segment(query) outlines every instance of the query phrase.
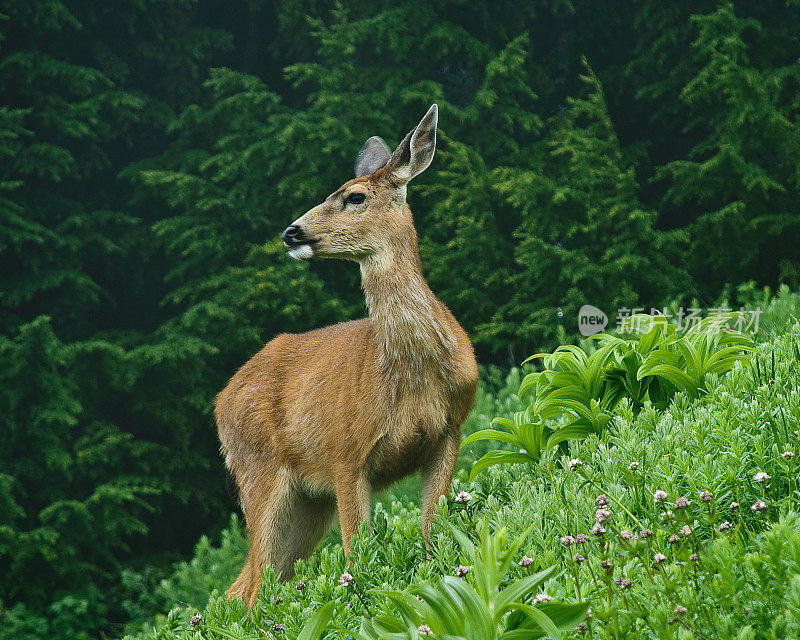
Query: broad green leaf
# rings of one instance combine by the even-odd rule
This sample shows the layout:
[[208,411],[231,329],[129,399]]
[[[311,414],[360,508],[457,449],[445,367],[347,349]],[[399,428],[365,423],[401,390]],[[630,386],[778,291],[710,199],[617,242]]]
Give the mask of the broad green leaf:
[[324,632],[333,614],[334,606],[334,602],[329,602],[315,612],[307,621],[303,626],[296,640],[318,640]]
[[496,601],[497,608],[495,615],[500,615],[505,612],[508,608],[517,608],[514,602],[529,593],[539,585],[550,578],[557,573],[557,567],[554,565],[532,575],[521,579],[504,589],[500,594]]
[[654,362],[649,365],[645,363],[640,370],[638,375],[640,379],[647,375],[655,375],[664,378],[679,388],[687,391],[692,394],[697,388],[695,380],[686,373],[674,366],[670,365],[658,364]]
[[563,637],[563,633],[559,631],[554,622],[539,608],[529,605],[521,603],[517,603],[515,609],[529,616],[532,621],[541,628],[544,633],[553,640],[561,640]]
[[495,417],[491,422],[491,426],[498,425],[502,426],[513,432],[515,428],[516,424],[507,418],[501,417]]
[[526,375],[523,379],[518,390],[517,394],[520,398],[531,389],[536,387],[539,381],[541,376],[541,372],[534,372]]
[[556,626],[560,631],[568,631],[573,629],[585,620],[589,607],[589,602],[575,603],[568,603],[552,601],[551,602],[541,603],[538,607]]
[[403,591],[387,590],[382,592],[400,611],[406,620],[413,622],[418,627],[423,621],[424,609],[422,603],[415,597],[409,593]]
[[534,629],[530,628],[519,628],[507,631],[506,631],[498,636],[498,640],[535,640],[544,636],[546,633],[539,628]]
[[485,440],[494,440],[504,442],[515,445],[519,448],[521,444],[518,437],[514,434],[496,429],[483,429],[475,432],[469,436],[461,443],[461,447],[463,447],[474,442]]
[[581,424],[576,422],[569,425],[556,429],[547,441],[546,446],[548,449],[556,446],[562,442],[573,440],[580,440],[596,432],[590,424]]
[[493,451],[485,454],[475,463],[470,471],[469,479],[473,480],[480,472],[489,467],[499,464],[528,463],[536,462],[538,459],[533,457],[529,454],[503,451]]
[[493,626],[485,603],[478,595],[474,588],[460,579],[450,576],[445,576],[441,578],[456,592],[462,601],[463,605],[462,611],[466,621],[467,637],[471,640],[494,640],[495,635]]
[[[432,616],[426,616],[426,621],[431,627],[434,632],[440,635],[447,633],[454,634],[464,634],[464,623],[462,615],[458,608],[459,603],[451,600],[448,596],[447,592],[429,585],[423,585],[411,589],[411,593],[421,596],[428,607]],[[440,580],[441,585],[445,584]]]
[[476,555],[476,547],[466,534],[449,522],[447,524],[455,538],[461,547],[464,553],[472,560],[474,560]]

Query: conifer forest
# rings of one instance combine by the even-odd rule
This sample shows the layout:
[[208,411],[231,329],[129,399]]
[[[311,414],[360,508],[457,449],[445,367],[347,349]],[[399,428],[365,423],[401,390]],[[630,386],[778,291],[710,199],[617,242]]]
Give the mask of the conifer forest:
[[[335,0],[1,0],[0,5],[0,640],[342,638],[521,639],[525,638],[800,638],[800,2],[796,0]],[[481,371],[451,494],[442,499],[429,548],[421,535],[419,480],[414,477],[380,493],[347,561],[336,526],[288,584],[266,570],[257,607],[224,596],[243,564],[248,540],[237,498],[229,490],[213,413],[215,397],[240,366],[277,334],[302,332],[368,315],[358,267],[347,260],[292,261],[281,239],[282,230],[349,180],[363,141],[378,134],[394,149],[434,103],[439,106],[436,158],[408,187],[425,279],[469,335]],[[708,319],[687,332],[680,321],[697,309],[731,319],[712,336]],[[601,334],[587,340],[578,321],[587,304],[606,317]],[[624,318],[660,313],[668,323],[625,334]]]

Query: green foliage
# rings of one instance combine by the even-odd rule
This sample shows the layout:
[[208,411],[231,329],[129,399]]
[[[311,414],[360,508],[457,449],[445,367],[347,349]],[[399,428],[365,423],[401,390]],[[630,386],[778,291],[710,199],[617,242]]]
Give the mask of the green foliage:
[[177,602],[198,608],[204,607],[210,598],[224,593],[224,586],[232,583],[238,574],[246,556],[247,538],[243,525],[234,514],[227,527],[222,531],[220,544],[214,547],[209,538],[203,535],[195,547],[192,560],[176,564],[169,575],[163,578],[149,569],[139,572],[128,569],[122,572],[122,582],[128,594],[123,605],[132,622],[128,626],[131,632],[136,631],[136,624],[148,619],[157,612],[168,609]]
[[[758,638],[767,637],[774,620],[792,607],[791,577],[780,575],[792,557],[774,549],[763,551],[761,534],[792,509],[798,497],[796,476],[798,439],[791,427],[799,418],[796,369],[800,360],[800,334],[797,325],[787,336],[759,346],[751,362],[737,364],[727,376],[710,380],[707,394],[693,401],[680,392],[663,412],[647,406],[635,417],[629,407],[612,420],[602,438],[593,437],[572,445],[569,453],[574,469],[569,471],[566,457],[561,458],[563,470],[552,471],[560,456],[549,454],[545,462],[515,476],[497,471],[479,476],[486,493],[505,483],[516,500],[505,522],[513,532],[534,523],[532,556],[538,554],[545,562],[560,556],[570,577],[561,594],[580,594],[593,607],[592,637],[673,638],[676,605],[685,606],[689,613],[678,626],[687,626],[702,638],[705,629],[715,629],[715,637],[734,638],[744,624],[752,625]],[[776,592],[764,615],[752,615],[752,605],[768,580]],[[763,567],[764,584],[745,560],[752,552],[770,558],[775,568]],[[592,536],[588,530],[598,521],[597,502],[601,493],[610,515],[603,520],[604,535]],[[590,541],[566,547],[558,544],[560,536],[584,534]],[[724,559],[716,554],[716,546],[725,538],[731,542]],[[642,527],[654,531],[651,537],[639,536]],[[586,559],[580,564],[572,559],[577,552]],[[617,579],[631,579],[631,585],[617,585]],[[764,504],[761,512],[752,508],[760,499]],[[666,557],[660,563],[653,560],[658,552]],[[632,539],[621,535],[624,530],[634,532]],[[678,501],[681,496],[688,498],[688,507]],[[609,571],[599,563],[608,559]],[[689,557],[698,553],[698,563]],[[717,637],[716,629],[727,630]],[[733,624],[728,616],[735,611]]]
[[737,286],[734,295],[726,289],[716,303],[717,308],[730,308],[734,303],[744,311],[750,312],[753,316],[753,331],[757,328],[756,339],[767,340],[788,330],[800,319],[800,294],[791,290],[786,284],[782,285],[774,293],[770,287],[758,288],[755,282],[750,281]]
[[[691,328],[684,336],[663,340],[643,350],[646,355],[636,374],[637,383],[648,378],[651,383],[648,389],[648,395],[656,407],[664,407],[674,393],[673,389],[686,392],[689,397],[695,397],[707,391],[706,381],[709,375],[723,374],[729,371],[752,350],[752,340],[744,334],[723,328],[713,331],[721,319],[712,317]],[[641,407],[641,398],[637,397],[634,404]],[[672,328],[667,324],[667,334]]]
[[582,439],[593,433],[601,433],[611,420],[620,401],[624,399],[636,415],[649,400],[656,408],[664,409],[678,390],[693,398],[706,392],[708,376],[727,373],[752,350],[752,339],[727,327],[727,323],[737,318],[736,313],[709,317],[693,326],[683,335],[677,336],[675,327],[661,318],[634,315],[624,322],[620,331],[644,333],[637,339],[627,339],[607,334],[591,336],[599,346],[588,351],[574,345],[562,345],[551,354],[534,354],[526,362],[542,358],[544,370],[527,374],[521,382],[518,396],[534,390],[534,399],[525,411],[515,412],[513,420],[499,416],[491,421],[492,428],[471,433],[462,443],[463,447],[482,440],[498,441],[513,445],[517,452],[498,450],[488,452],[471,468],[470,479],[493,465],[539,461],[544,451],[569,441]]
[[[142,292],[149,287],[150,232],[141,210],[131,205],[132,192],[115,175],[136,158],[152,153],[174,107],[194,97],[194,78],[204,57],[228,38],[210,29],[192,27],[183,0],[160,3],[122,2],[111,7],[61,0],[35,2],[8,0],[0,13],[0,304],[0,401],[3,411],[0,432],[0,638],[87,638],[109,630],[110,621],[122,618],[119,576],[122,566],[141,553],[141,541],[174,498],[166,492],[201,481],[179,479],[180,471],[204,465],[185,464],[136,410],[147,366],[128,349],[152,328],[151,303],[142,303]],[[166,548],[178,546],[167,537]]]
[[[558,638],[585,618],[588,605],[553,601],[540,591],[543,583],[554,578],[557,572],[555,567],[540,568],[530,572],[517,566],[526,535],[522,534],[510,543],[505,529],[491,533],[488,517],[480,523],[453,525],[458,509],[437,538],[441,556],[432,562],[425,560],[425,552],[416,542],[408,554],[401,553],[409,539],[396,529],[388,528],[386,516],[379,506],[372,532],[357,541],[351,563],[347,564],[339,547],[331,557],[325,558],[324,549],[316,578],[301,562],[296,584],[277,585],[272,574],[266,574],[260,603],[251,622],[247,622],[235,602],[220,608],[217,594],[212,594],[211,601],[195,624],[187,625],[186,618],[175,610],[160,620],[158,629],[143,632],[146,637],[191,637],[193,625],[209,638],[253,639],[258,629],[268,628],[298,638],[319,638],[327,627],[356,638],[421,637],[426,627],[439,637],[486,638],[543,637]],[[399,590],[387,586],[409,581],[408,558],[430,565],[418,567],[418,576],[428,575],[427,581]],[[459,562],[462,572],[459,577],[437,575],[443,562]],[[198,578],[181,566],[170,581],[188,586]],[[339,567],[346,568],[347,583],[337,586]],[[388,568],[394,575],[388,582],[380,577],[381,567]],[[210,555],[202,542],[198,547],[198,559]],[[419,517],[417,512],[402,513],[401,518]],[[461,553],[452,554],[454,547],[461,547]],[[380,540],[381,552],[375,545],[375,539]]]
[[[3,407],[0,466],[0,637],[97,637],[178,600],[205,605],[205,592],[238,562],[238,545],[226,538],[219,563],[160,584],[172,563],[186,555],[202,533],[217,541],[235,504],[226,496],[211,412],[214,396],[237,367],[279,331],[303,331],[365,313],[353,264],[290,262],[279,244],[279,231],[349,177],[353,158],[366,137],[379,134],[395,145],[435,99],[441,107],[439,146],[434,163],[409,191],[427,278],[469,332],[483,364],[508,366],[569,341],[580,305],[657,307],[691,297],[763,309],[758,340],[787,329],[797,317],[800,264],[797,242],[800,7],[797,2],[564,2],[378,3],[263,0],[128,0],[107,4],[59,0],[5,0],[0,15],[0,397]],[[582,417],[574,412],[541,423],[517,394],[521,381],[488,369],[466,435],[502,415],[519,440],[504,444],[503,456],[526,449],[546,467],[556,453],[545,445]],[[635,413],[646,399],[663,406],[674,390],[653,395],[667,375],[636,377],[645,355],[629,352],[626,360],[609,362]],[[650,362],[679,383],[693,356],[666,350]],[[491,483],[494,501],[517,499],[496,467],[475,481]],[[492,440],[472,440],[461,450],[461,469],[490,451]],[[421,561],[417,529],[401,527],[405,542],[393,549]],[[701,361],[685,389],[712,388],[718,374],[705,375]],[[599,424],[609,413],[588,399],[583,418]],[[394,490],[407,503],[417,496],[414,478]],[[304,607],[288,616],[294,634],[311,611]],[[761,359],[756,371],[772,373],[774,363]],[[396,569],[383,578],[402,590]]]
[[[672,159],[656,171],[656,178],[668,182],[663,201],[667,208],[697,207],[698,215],[691,225],[689,255],[693,256],[693,270],[703,269],[718,286],[725,282],[738,282],[765,272],[779,276],[797,260],[796,247],[787,239],[797,234],[797,220],[791,213],[800,182],[796,168],[800,155],[800,136],[795,119],[795,105],[783,101],[783,92],[794,89],[800,81],[800,71],[792,60],[775,50],[776,42],[766,43],[765,38],[783,37],[770,28],[767,36],[763,17],[748,15],[730,2],[719,2],[712,10],[691,16],[692,36],[691,72],[680,92],[680,110],[688,112],[684,127],[693,140],[687,157]],[[721,242],[740,248],[736,253],[714,250]],[[767,246],[776,258],[766,259],[763,254]],[[764,66],[765,53],[772,63]],[[754,135],[760,141],[753,145]]]
[[539,587],[557,571],[554,566],[508,583],[505,577],[527,537],[525,532],[507,546],[507,532],[502,529],[491,536],[488,519],[484,519],[479,544],[475,545],[466,534],[450,524],[452,532],[467,559],[470,581],[464,581],[461,577],[443,576],[433,585],[422,585],[405,592],[391,590],[382,592],[400,613],[400,619],[390,613],[363,619],[359,631],[352,637],[365,640],[379,640],[387,636],[413,639],[432,634],[439,637],[490,640],[501,638],[527,637],[532,638],[547,636],[554,639],[563,637],[563,633],[585,618],[588,605],[550,602],[545,593],[533,605],[526,602]]
[[143,519],[150,508],[146,498],[160,487],[135,473],[135,462],[151,454],[147,444],[135,442],[112,425],[97,423],[81,426],[85,417],[75,381],[65,373],[79,355],[56,338],[48,318],[42,317],[24,326],[13,340],[0,336],[0,503],[0,570],[3,576],[0,606],[0,637],[9,639],[40,632],[55,638],[86,637],[89,629],[101,627],[107,611],[106,599],[97,585],[108,583],[108,576],[119,569],[118,556],[127,550],[127,540],[146,531]]
[[[208,639],[264,636],[293,638],[327,624],[329,637],[375,636],[381,626],[398,637],[419,637],[419,626],[426,625],[436,637],[476,637],[502,608],[503,598],[516,598],[514,585],[525,585],[529,597],[541,590],[554,599],[534,606],[558,627],[546,637],[647,639],[684,637],[757,638],[795,637],[800,619],[800,517],[796,513],[800,440],[792,427],[800,420],[797,369],[800,364],[800,324],[785,335],[756,346],[752,361],[737,363],[725,376],[709,376],[706,394],[693,398],[679,391],[663,411],[646,404],[636,415],[625,402],[603,432],[570,444],[566,456],[554,448],[543,453],[541,464],[528,468],[496,466],[469,482],[466,471],[459,472],[452,494],[468,489],[469,499],[441,501],[429,556],[420,538],[419,509],[394,505],[376,508],[371,528],[357,536],[349,565],[338,542],[321,547],[307,562],[297,563],[297,583],[279,584],[267,569],[252,621],[238,601],[227,602],[219,595],[228,583],[224,579],[204,610],[198,628],[188,624],[198,607],[180,605],[154,627],[135,636],[138,640],[190,638],[199,631]],[[547,622],[530,620],[528,607],[514,606],[519,612],[504,616],[501,638],[541,637]],[[345,570],[354,576],[348,587],[339,585],[339,577]],[[521,552],[532,560],[529,567],[519,566]],[[180,580],[175,576],[177,603],[182,602]],[[197,578],[180,571],[190,585]],[[581,615],[590,606],[591,618]]]
[[669,236],[654,229],[656,211],[646,210],[640,202],[635,172],[624,157],[609,111],[601,82],[585,60],[582,97],[569,97],[567,111],[554,117],[538,159],[521,166],[504,166],[495,172],[496,188],[508,203],[523,214],[519,225],[514,231],[517,266],[509,295],[491,316],[491,322],[478,327],[478,337],[498,336],[506,340],[524,339],[526,345],[553,343],[561,317],[576,318],[580,307],[588,302],[607,311],[649,302],[641,297],[651,287],[668,296],[684,274],[670,263]]

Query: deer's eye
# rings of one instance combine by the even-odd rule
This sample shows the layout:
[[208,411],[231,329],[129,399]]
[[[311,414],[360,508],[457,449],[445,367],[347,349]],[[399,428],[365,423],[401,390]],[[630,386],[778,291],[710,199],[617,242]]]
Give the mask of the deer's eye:
[[359,204],[364,202],[366,198],[365,193],[355,192],[349,195],[346,199],[346,204]]

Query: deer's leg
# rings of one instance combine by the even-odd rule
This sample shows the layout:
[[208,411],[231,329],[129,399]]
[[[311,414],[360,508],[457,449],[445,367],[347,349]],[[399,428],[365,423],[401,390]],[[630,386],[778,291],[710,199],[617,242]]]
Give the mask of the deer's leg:
[[440,496],[449,494],[456,463],[458,458],[460,439],[460,430],[456,428],[451,428],[438,443],[427,459],[421,470],[422,498],[423,505],[422,524],[424,538],[429,539],[432,523],[432,517],[436,512]]
[[294,509],[281,552],[280,557],[275,565],[276,572],[280,572],[281,580],[289,580],[294,574],[294,563],[299,559],[306,559],[312,554],[320,540],[330,528],[336,512],[336,500],[331,496],[311,496],[302,492],[294,503]]
[[351,544],[351,539],[357,532],[360,522],[370,520],[370,498],[371,490],[367,480],[362,473],[355,473],[342,468],[337,475],[335,485],[337,504],[342,534],[343,545],[346,555],[350,555],[352,549]]
[[228,597],[241,597],[250,608],[255,604],[260,586],[262,573],[267,563],[275,563],[279,556],[281,547],[288,529],[294,501],[298,493],[290,471],[284,468],[272,468],[267,464],[254,465],[252,461],[249,469],[239,479],[240,495],[250,538],[248,558],[239,576],[228,591]]

